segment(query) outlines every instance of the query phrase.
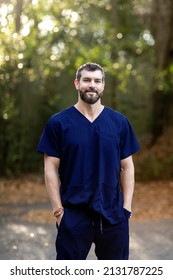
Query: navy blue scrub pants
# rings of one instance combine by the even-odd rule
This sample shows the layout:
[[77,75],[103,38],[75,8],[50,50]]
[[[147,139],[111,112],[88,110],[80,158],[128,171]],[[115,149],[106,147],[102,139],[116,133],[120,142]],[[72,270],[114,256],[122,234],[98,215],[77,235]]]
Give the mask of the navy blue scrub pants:
[[95,243],[95,254],[99,260],[127,260],[129,256],[129,212],[124,209],[124,213],[125,219],[118,223],[114,225],[111,224],[106,220],[98,214],[92,214],[85,210],[69,208],[65,208],[64,214],[61,222],[59,226],[57,224],[58,232],[56,242],[57,260],[85,260],[90,250],[92,243]]

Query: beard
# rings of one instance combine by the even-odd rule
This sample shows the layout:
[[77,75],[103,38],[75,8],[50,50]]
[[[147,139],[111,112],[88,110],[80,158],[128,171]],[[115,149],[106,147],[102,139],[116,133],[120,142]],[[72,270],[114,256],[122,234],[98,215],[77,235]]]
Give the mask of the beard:
[[[98,93],[98,91],[94,90],[79,90],[80,97],[85,103],[90,104],[94,104],[100,99],[103,94],[104,93]],[[92,93],[92,94],[89,93],[93,92]]]

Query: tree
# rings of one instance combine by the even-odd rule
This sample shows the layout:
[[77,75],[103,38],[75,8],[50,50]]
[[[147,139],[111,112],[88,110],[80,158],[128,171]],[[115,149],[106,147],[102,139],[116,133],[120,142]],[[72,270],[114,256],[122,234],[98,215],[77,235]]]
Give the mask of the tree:
[[15,25],[15,29],[17,33],[20,32],[21,26],[21,18],[22,12],[24,1],[25,0],[17,0],[16,3],[16,12]]
[[104,0],[100,1],[94,0],[54,0],[31,0],[0,1],[0,19],[1,23],[0,34],[0,56],[1,60],[0,89],[1,108],[0,113],[0,149],[4,152],[0,153],[0,165],[1,173],[8,174],[13,174],[32,171],[37,169],[41,160],[35,150],[44,125],[49,116],[64,108],[73,104],[77,96],[72,86],[76,68],[87,61],[92,61],[102,64],[106,71],[107,84],[103,98],[105,104],[126,114],[133,122],[137,130],[143,133],[147,122],[143,115],[148,109],[148,95],[151,83],[149,69],[151,69],[151,47],[145,39],[145,28],[140,16],[141,0],[130,1],[126,0]]
[[155,87],[152,98],[153,111],[152,112],[152,144],[154,144],[160,135],[164,133],[165,128],[172,126],[173,118],[173,55],[173,0],[153,0],[152,13],[151,29],[155,40],[155,74]]

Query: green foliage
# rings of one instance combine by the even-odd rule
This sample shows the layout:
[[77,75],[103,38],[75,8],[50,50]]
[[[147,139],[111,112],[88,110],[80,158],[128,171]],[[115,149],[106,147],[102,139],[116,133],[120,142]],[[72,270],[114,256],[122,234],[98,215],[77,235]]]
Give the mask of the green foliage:
[[[104,66],[107,74],[107,84],[104,96],[104,103],[109,106],[113,105],[116,98],[117,109],[128,116],[138,134],[142,135],[147,132],[150,112],[149,100],[152,86],[153,66],[153,51],[152,38],[141,19],[141,9],[145,7],[146,1],[118,1],[117,10],[113,11],[113,0],[85,0],[66,1],[54,0],[23,0],[23,12],[16,17],[16,1],[12,0],[0,4],[0,19],[1,23],[0,36],[0,144],[1,151],[0,160],[0,166],[1,174],[11,175],[23,172],[38,171],[42,166],[41,162],[42,158],[35,151],[42,130],[49,116],[64,108],[73,104],[77,96],[73,86],[76,68],[87,61],[94,61]],[[20,30],[16,31],[16,18],[21,19],[18,23]],[[113,17],[113,12],[117,14],[116,23]]]

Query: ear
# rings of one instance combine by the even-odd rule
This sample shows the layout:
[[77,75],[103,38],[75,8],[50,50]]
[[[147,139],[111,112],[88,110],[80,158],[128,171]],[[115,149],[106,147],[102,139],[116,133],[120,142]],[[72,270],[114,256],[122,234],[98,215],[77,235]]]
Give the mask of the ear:
[[78,90],[79,84],[79,82],[76,78],[74,81],[75,88]]

